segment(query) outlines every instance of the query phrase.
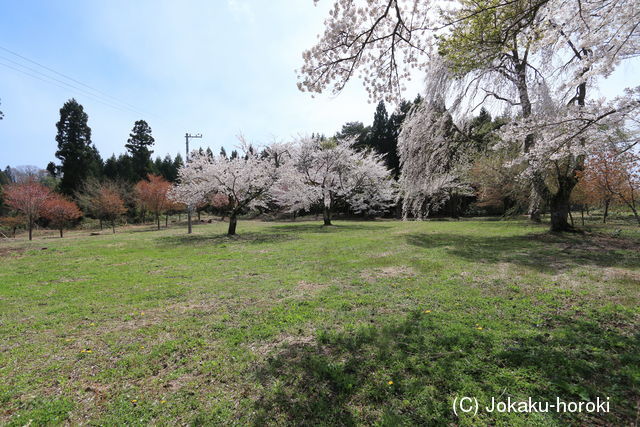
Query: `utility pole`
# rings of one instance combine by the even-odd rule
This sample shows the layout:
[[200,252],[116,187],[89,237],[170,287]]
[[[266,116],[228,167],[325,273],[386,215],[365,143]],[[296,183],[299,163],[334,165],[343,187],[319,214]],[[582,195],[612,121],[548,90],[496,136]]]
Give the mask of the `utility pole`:
[[[198,134],[193,135],[189,133],[185,133],[186,149],[186,161],[188,164],[189,160],[189,139],[194,138],[202,138],[202,134],[198,133]],[[193,207],[188,205],[187,209],[188,229],[188,234],[192,234],[192,213]]]
[[185,133],[186,149],[186,160],[188,163],[189,159],[189,152],[190,154],[189,147],[189,140],[195,138],[202,138],[202,134],[199,133],[194,135],[194,134]]

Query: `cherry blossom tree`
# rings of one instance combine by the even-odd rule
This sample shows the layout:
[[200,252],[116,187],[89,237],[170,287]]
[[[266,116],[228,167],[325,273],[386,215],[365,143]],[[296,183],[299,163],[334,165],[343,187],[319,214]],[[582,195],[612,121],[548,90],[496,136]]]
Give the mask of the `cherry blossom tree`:
[[[396,96],[411,69],[426,70],[428,86],[441,88],[438,94],[447,102],[446,109],[457,119],[463,118],[463,111],[480,104],[501,103],[518,110],[518,119],[504,130],[504,140],[518,140],[522,145],[523,177],[529,180],[534,191],[532,201],[539,199],[550,205],[552,231],[571,230],[567,220],[570,193],[577,181],[576,173],[583,168],[588,145],[604,139],[593,135],[605,129],[633,123],[633,115],[637,113],[638,97],[634,90],[609,103],[589,99],[589,89],[602,77],[606,77],[624,60],[637,56],[640,51],[639,28],[640,8],[636,0],[500,0],[493,2],[458,0],[453,2],[431,1],[372,0],[368,1],[337,0],[319,43],[304,54],[305,63],[300,71],[300,88],[318,93],[333,84],[333,91],[340,91],[352,76],[361,76],[370,94]],[[422,140],[400,137],[399,145],[422,144]],[[531,211],[534,218],[539,204],[534,202]],[[410,165],[415,158],[407,158],[404,165]],[[429,109],[422,109],[422,114],[430,115]]]
[[7,185],[4,189],[4,193],[5,203],[11,208],[21,213],[24,217],[28,228],[29,240],[32,240],[32,231],[36,220],[42,215],[45,204],[51,193],[50,189],[32,179],[28,179],[23,182]]
[[190,161],[179,169],[179,182],[170,193],[172,198],[185,204],[192,209],[209,195],[216,193],[225,195],[229,201],[229,222],[228,235],[236,235],[238,215],[260,206],[265,207],[270,198],[270,189],[277,180],[279,171],[271,157],[258,156],[255,151],[245,144],[243,148],[243,154],[232,159],[221,156],[214,157],[196,152],[190,157]]
[[134,190],[139,203],[147,209],[154,213],[158,231],[160,228],[160,216],[169,206],[168,192],[171,187],[170,183],[160,176],[151,174],[148,174],[146,180],[142,180],[137,183]]
[[42,216],[48,219],[53,227],[59,230],[61,239],[63,236],[63,229],[71,222],[81,217],[82,213],[76,204],[72,201],[59,194],[54,193],[49,196],[44,205]]
[[271,192],[276,202],[291,212],[309,208],[313,204],[319,202],[323,203],[323,213],[324,225],[331,225],[331,209],[337,199],[345,200],[354,212],[371,214],[387,210],[395,201],[394,181],[382,158],[373,152],[357,152],[350,141],[339,141],[334,139],[322,140],[315,138],[303,138],[296,144],[289,148],[290,157],[282,157],[281,176]]

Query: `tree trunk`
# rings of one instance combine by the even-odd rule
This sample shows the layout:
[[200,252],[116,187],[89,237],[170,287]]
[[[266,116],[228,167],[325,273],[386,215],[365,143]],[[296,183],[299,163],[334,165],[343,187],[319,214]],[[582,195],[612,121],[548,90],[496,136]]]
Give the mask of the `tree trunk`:
[[331,220],[331,195],[328,191],[324,193],[323,200],[324,203],[323,208],[323,214],[324,226],[328,226],[332,225]]
[[583,228],[585,226],[584,213],[584,207],[582,204],[581,209],[581,218]]
[[606,223],[606,220],[608,216],[609,206],[610,202],[607,198],[607,200],[605,200],[605,208],[603,216],[603,223]]
[[114,235],[115,233],[115,220],[112,220],[112,231]]
[[33,222],[31,221],[29,221],[28,228],[29,239],[30,241],[32,240],[32,236]]
[[60,238],[63,238],[63,228],[60,228],[59,230],[60,234]]
[[539,193],[533,185],[530,192],[530,201],[529,206],[528,213],[530,220],[537,223],[541,223],[541,214],[542,214],[541,210],[542,198]]
[[187,213],[188,229],[188,234],[192,234],[192,219],[191,210],[189,209]]
[[202,211],[198,210],[197,211],[198,222],[202,221],[201,220],[201,212]]
[[569,206],[569,218],[571,222],[571,227],[574,228],[575,226],[571,210],[571,206]]
[[551,231],[557,232],[566,231],[574,231],[573,227],[569,224],[567,220],[570,213],[570,196],[576,181],[568,177],[558,177],[558,191],[551,198],[550,203],[551,225]]
[[156,213],[157,230],[160,230],[160,217],[159,213]]
[[325,226],[329,226],[332,225],[331,220],[331,212],[330,207],[329,207],[325,205],[323,208],[323,216],[324,224]]
[[103,229],[103,223],[102,218],[99,218],[99,223],[101,232]]
[[165,216],[165,228],[168,228],[168,219],[169,215],[168,212]]
[[235,235],[236,233],[237,219],[237,214],[233,213],[232,213],[229,218],[230,219],[229,224],[228,231],[228,235]]

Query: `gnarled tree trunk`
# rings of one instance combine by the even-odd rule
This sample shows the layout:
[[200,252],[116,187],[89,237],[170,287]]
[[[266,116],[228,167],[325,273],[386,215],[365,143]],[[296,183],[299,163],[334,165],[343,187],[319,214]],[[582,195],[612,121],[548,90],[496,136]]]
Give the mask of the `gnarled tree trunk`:
[[236,233],[237,219],[237,214],[235,213],[231,213],[229,219],[228,235],[235,235]]
[[550,197],[551,231],[557,232],[566,231],[572,231],[575,229],[569,224],[568,220],[570,208],[570,196],[573,189],[576,184],[576,180],[577,179],[565,176],[558,176],[558,191]]

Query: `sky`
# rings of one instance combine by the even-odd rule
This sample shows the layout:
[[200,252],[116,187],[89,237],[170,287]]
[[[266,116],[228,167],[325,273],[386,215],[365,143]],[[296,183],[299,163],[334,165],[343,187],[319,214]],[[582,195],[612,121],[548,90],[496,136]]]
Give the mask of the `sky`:
[[[315,7],[312,0],[119,1],[20,1],[0,0],[0,109],[6,115],[0,123],[0,167],[26,165],[44,166],[56,158],[55,124],[59,118],[59,110],[66,100],[75,97],[88,112],[93,141],[104,158],[124,152],[124,146],[135,121],[142,118],[150,124],[156,141],[154,155],[184,153],[185,132],[204,134],[202,140],[192,140],[191,147],[209,146],[217,153],[222,145],[229,149],[238,144],[237,135],[242,134],[251,142],[264,145],[274,140],[288,140],[298,135],[319,132],[332,135],[347,121],[371,122],[375,107],[367,101],[367,94],[360,84],[352,84],[338,96],[327,94],[314,97],[297,89],[296,69],[302,65],[302,52],[312,46],[323,27],[330,1]],[[34,69],[58,79],[49,84],[25,73],[42,78]],[[73,89],[59,82],[68,79],[49,70],[74,78]],[[49,68],[43,69],[28,59]]]
[[[135,121],[143,118],[151,125],[156,142],[154,155],[184,153],[184,133],[203,133],[203,139],[192,141],[191,147],[211,147],[216,153],[223,145],[228,151],[236,146],[239,133],[258,146],[316,132],[332,135],[347,121],[371,122],[376,105],[369,104],[367,93],[358,81],[351,82],[340,95],[325,94],[312,96],[297,89],[296,69],[302,65],[302,52],[313,45],[323,26],[331,1],[325,0],[314,6],[312,0],[191,0],[179,1],[149,0],[70,1],[0,0],[0,109],[6,115],[0,123],[0,167],[27,165],[45,166],[50,161],[56,161],[55,124],[59,118],[59,108],[74,96],[88,112],[93,141],[104,158],[124,152],[124,146]],[[606,95],[616,94],[632,80],[638,81],[640,67],[637,62],[623,67],[602,86]],[[419,79],[414,78],[405,96],[412,100],[420,89]],[[39,72],[55,79],[44,78]]]

